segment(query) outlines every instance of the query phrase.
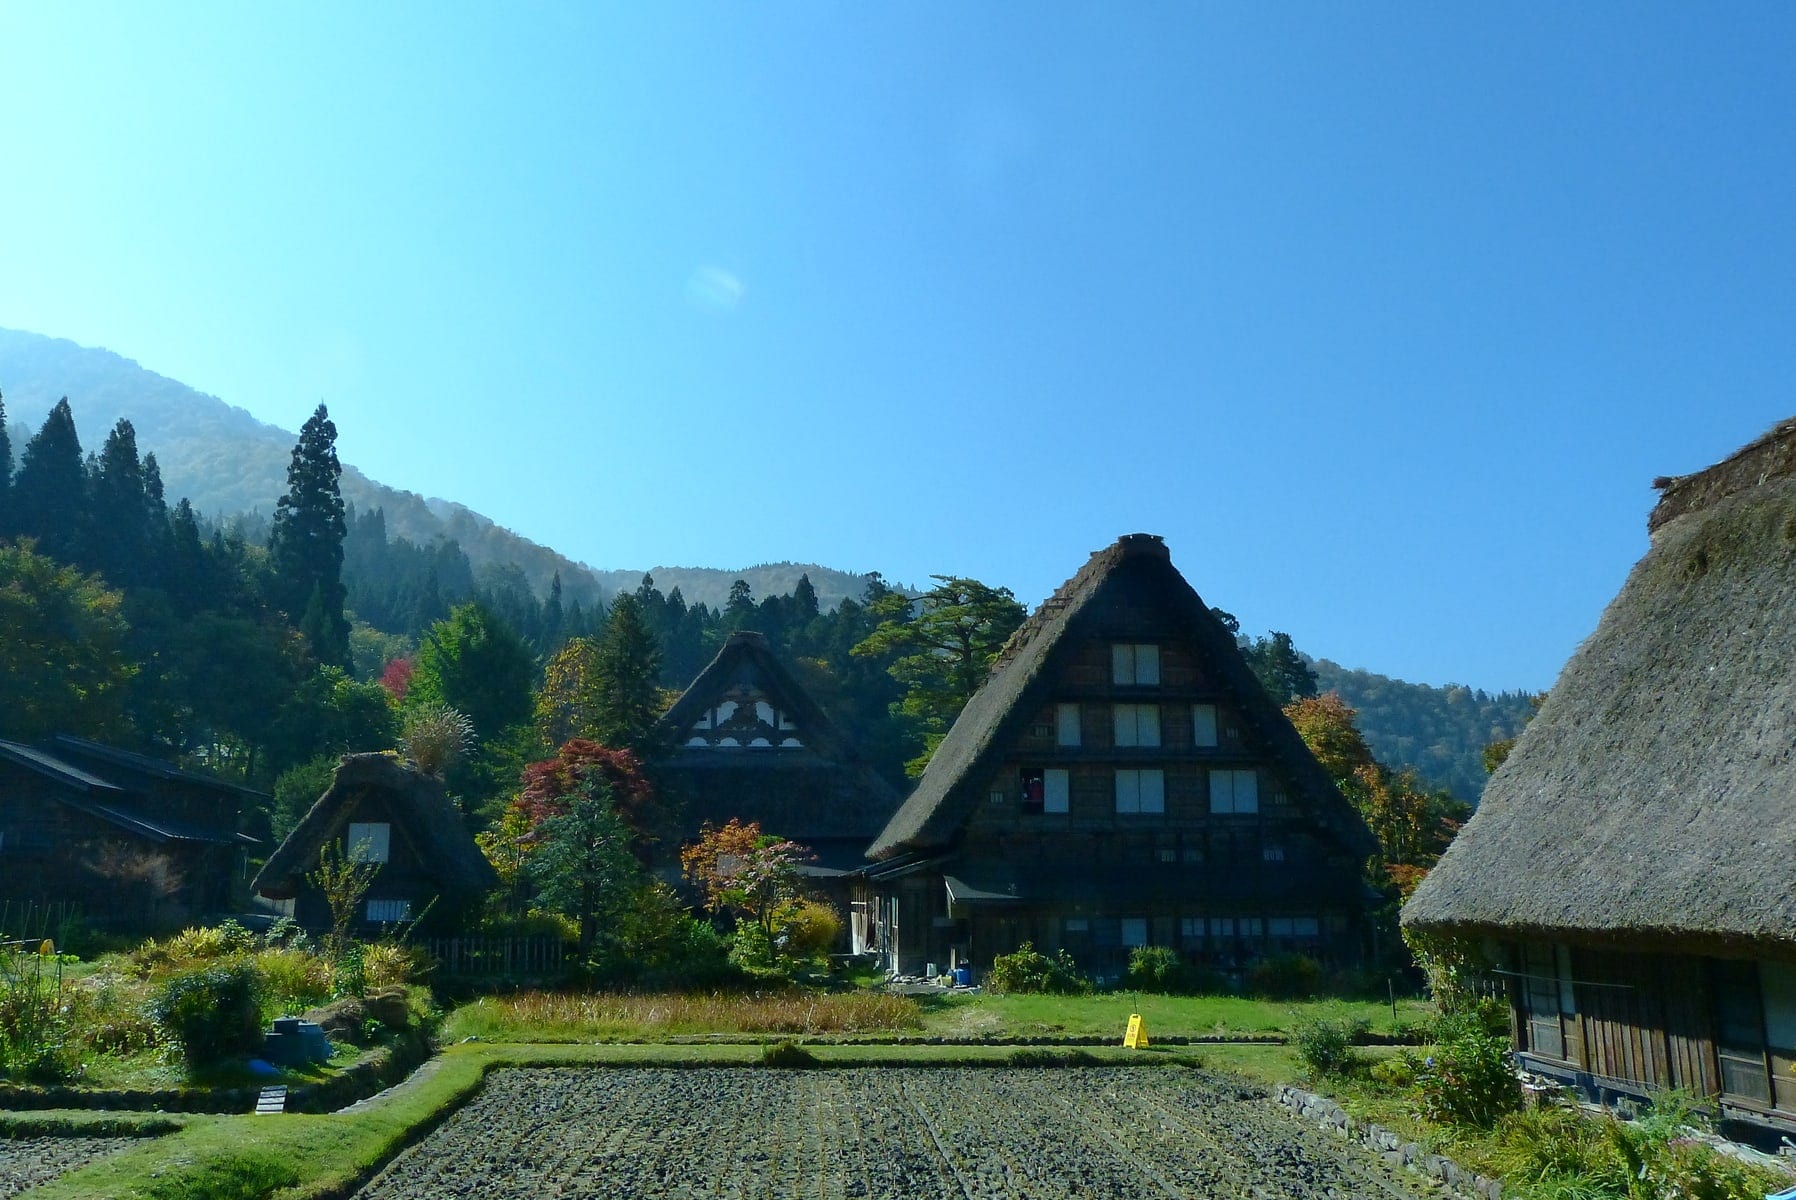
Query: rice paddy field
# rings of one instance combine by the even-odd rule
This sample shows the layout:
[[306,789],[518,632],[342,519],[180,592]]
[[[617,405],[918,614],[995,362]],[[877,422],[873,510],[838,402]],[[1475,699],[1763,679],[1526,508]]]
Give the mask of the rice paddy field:
[[1286,1118],[1255,1086],[1190,1068],[1088,1067],[1056,1070],[917,1068],[801,1070],[687,1069],[508,1069],[494,1072],[471,1102],[357,1193],[359,1200],[594,1198],[789,1197],[805,1200],[896,1200],[913,1197],[1052,1200],[1062,1197],[1300,1200],[1374,1197],[1413,1200],[1416,1193],[1390,1175],[1377,1159]]

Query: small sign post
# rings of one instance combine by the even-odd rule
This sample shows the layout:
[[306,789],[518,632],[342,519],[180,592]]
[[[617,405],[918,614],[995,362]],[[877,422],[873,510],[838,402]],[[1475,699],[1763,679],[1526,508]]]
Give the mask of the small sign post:
[[1149,1044],[1144,1021],[1140,1014],[1131,1014],[1125,1036],[1122,1043],[1125,1048],[1136,1049],[1147,1049]]

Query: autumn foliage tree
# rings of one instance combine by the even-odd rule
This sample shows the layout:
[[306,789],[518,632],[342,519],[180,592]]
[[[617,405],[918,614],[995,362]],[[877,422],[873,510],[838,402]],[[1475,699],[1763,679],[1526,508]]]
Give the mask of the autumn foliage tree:
[[1333,692],[1293,701],[1283,710],[1320,764],[1354,806],[1379,841],[1382,872],[1402,897],[1406,897],[1451,841],[1470,809],[1443,790],[1428,790],[1412,770],[1393,772],[1376,761],[1354,723],[1355,711]]
[[682,848],[681,861],[684,876],[703,890],[707,911],[734,914],[753,935],[747,953],[765,964],[776,965],[782,955],[787,927],[796,919],[802,908],[799,867],[811,857],[806,846],[763,832],[758,822],[745,823],[733,818],[721,828],[705,823],[699,840]]

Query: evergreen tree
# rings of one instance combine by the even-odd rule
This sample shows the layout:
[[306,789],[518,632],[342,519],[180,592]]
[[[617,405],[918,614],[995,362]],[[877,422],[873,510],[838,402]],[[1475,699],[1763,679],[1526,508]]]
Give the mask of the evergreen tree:
[[102,575],[116,586],[137,587],[146,582],[150,565],[151,535],[150,508],[144,468],[139,458],[134,428],[129,420],[121,418],[108,436],[98,460],[97,469],[93,479],[93,528],[92,547],[94,562]]
[[270,541],[274,603],[293,619],[306,622],[310,648],[314,658],[322,664],[347,665],[349,624],[344,615],[345,588],[342,582],[343,544],[347,534],[346,513],[339,486],[341,468],[334,446],[337,431],[322,403],[303,427],[289,464],[287,493],[278,502]]
[[538,648],[542,654],[551,653],[563,643],[566,620],[562,599],[563,589],[559,570],[553,573],[548,597],[543,606],[541,620],[542,628]]
[[1314,671],[1300,653],[1295,650],[1292,638],[1288,633],[1273,631],[1268,638],[1256,639],[1252,645],[1243,650],[1243,655],[1269,697],[1281,707],[1295,700],[1318,696],[1318,681]]
[[4,398],[0,395],[0,541],[12,535],[13,529],[13,506],[11,496],[13,461],[10,438],[6,429]]
[[723,614],[724,625],[731,633],[752,627],[757,610],[750,585],[744,579],[736,579],[731,583]]
[[61,562],[79,565],[87,563],[88,492],[79,439],[67,397],[55,404],[42,426],[24,447],[12,489],[17,534],[37,538],[40,551]]
[[819,614],[819,604],[816,591],[807,574],[803,573],[792,594],[792,606],[796,620],[803,622],[814,620]]
[[645,761],[654,749],[653,728],[660,715],[660,696],[657,684],[661,655],[656,638],[643,619],[642,610],[634,594],[618,593],[591,667],[596,684],[596,711],[591,715],[597,740],[610,748],[631,750]]

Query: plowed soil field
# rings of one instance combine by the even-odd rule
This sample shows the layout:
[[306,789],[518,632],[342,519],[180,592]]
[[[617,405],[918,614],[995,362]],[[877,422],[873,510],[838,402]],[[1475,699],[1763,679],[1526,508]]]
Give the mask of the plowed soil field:
[[47,1138],[0,1139],[0,1198],[10,1197],[43,1183],[97,1158],[120,1151],[134,1144],[129,1138]]
[[476,1098],[359,1192],[361,1200],[722,1197],[885,1200],[1092,1197],[1122,1200],[1200,1197],[1221,1200],[1308,1200],[1312,1198],[1415,1200],[1373,1155],[1300,1125],[1251,1087],[1198,1071],[1177,1068],[756,1070],[545,1069],[496,1071]]

